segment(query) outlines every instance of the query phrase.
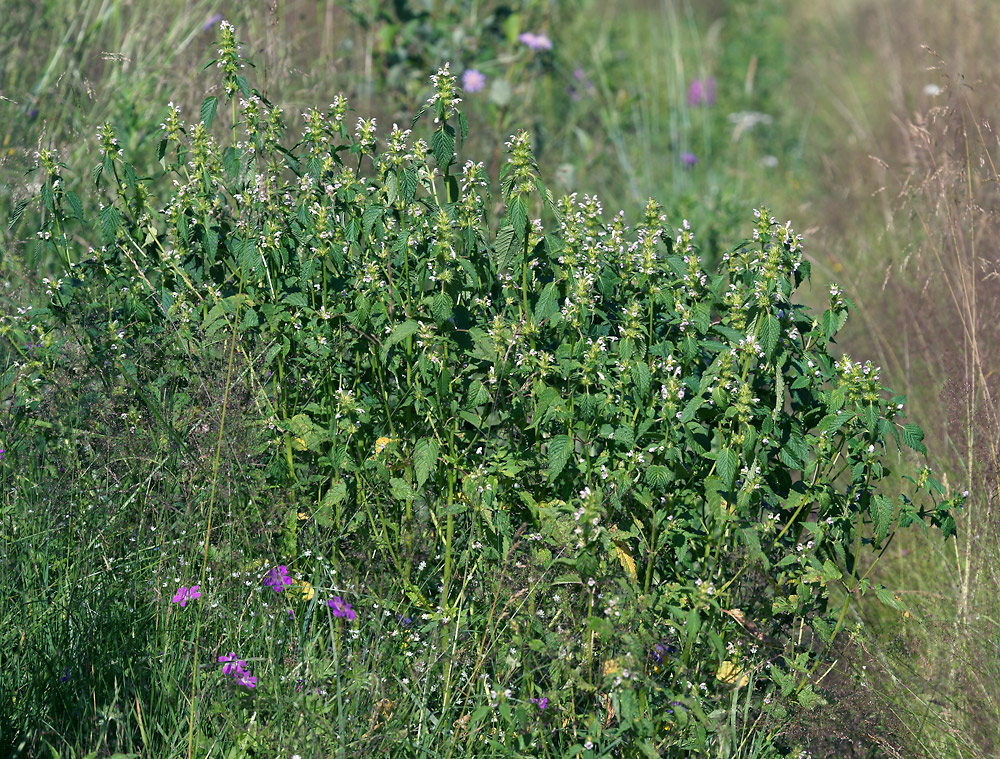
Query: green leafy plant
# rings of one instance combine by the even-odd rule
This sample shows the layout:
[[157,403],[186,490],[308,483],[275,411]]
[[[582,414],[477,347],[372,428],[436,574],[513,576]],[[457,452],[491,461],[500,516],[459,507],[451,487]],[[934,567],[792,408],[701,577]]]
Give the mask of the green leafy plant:
[[[219,502],[246,509],[261,490],[274,495],[281,536],[271,547],[307,574],[319,571],[298,544],[317,540],[340,566],[373,561],[387,580],[379,591],[399,598],[434,631],[436,678],[421,698],[436,727],[422,738],[455,751],[565,756],[656,755],[772,742],[790,705],[809,710],[823,704],[817,687],[853,596],[870,592],[889,605],[896,600],[867,576],[900,527],[932,524],[950,536],[960,498],[949,498],[927,468],[912,475],[913,495],[884,493],[891,445],[925,453],[920,428],[902,420],[903,401],[881,385],[877,368],[828,352],[851,304],[835,286],[823,313],[815,317],[793,297],[810,272],[797,234],[763,208],[755,211],[749,237],[725,254],[717,271],[705,270],[689,223],[672,230],[654,200],[633,229],[621,213],[607,218],[595,196],[555,198],[541,180],[526,131],[509,138],[499,189],[504,214],[497,220],[485,165],[457,158],[469,131],[456,79],[447,64],[432,77],[432,94],[412,122],[429,131],[429,142],[396,125],[380,136],[374,119],[350,118],[346,99],[306,113],[303,133],[290,145],[280,109],[251,88],[232,26],[221,24],[222,107],[230,109],[232,129],[216,137],[217,95],[206,98],[194,124],[169,107],[157,153],[174,192],[158,205],[143,171],[129,164],[110,125],[101,127],[92,199],[67,191],[56,155],[39,153],[41,224],[34,256],[63,261],[63,276],[48,282],[47,303],[3,325],[11,353],[30,357],[5,369],[5,395],[13,418],[38,430],[36,440],[85,464],[101,454],[88,440],[102,429],[105,397],[148,434],[152,455],[169,458],[205,511],[200,577],[207,575]],[[340,673],[342,637],[332,627],[317,659]],[[97,396],[66,416],[64,378],[77,375],[75,390]],[[196,398],[219,405],[207,444]],[[211,366],[223,390],[207,393],[195,366]],[[346,711],[340,700],[326,728],[343,730]],[[756,725],[767,738],[735,742],[745,725]],[[187,745],[198,743],[192,698]],[[195,653],[190,692],[203,680]],[[514,565],[521,588],[497,570]],[[201,618],[188,637],[199,650]],[[518,693],[500,681],[518,672]]]

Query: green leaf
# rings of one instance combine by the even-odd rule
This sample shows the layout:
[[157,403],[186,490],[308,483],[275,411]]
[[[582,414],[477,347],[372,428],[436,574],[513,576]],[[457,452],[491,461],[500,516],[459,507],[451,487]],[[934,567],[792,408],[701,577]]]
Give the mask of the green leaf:
[[215,116],[218,103],[218,99],[213,95],[204,99],[201,105],[200,112],[201,120],[207,129],[211,129],[212,124]]
[[120,225],[120,215],[118,209],[112,205],[107,205],[100,212],[100,219],[102,238],[103,242],[107,245],[113,243],[116,238]]
[[322,448],[323,444],[331,441],[330,433],[327,429],[313,422],[307,414],[302,413],[294,416],[288,422],[289,430],[293,436],[293,447],[302,450],[318,451]]
[[502,273],[511,267],[518,250],[519,244],[517,237],[513,228],[509,226],[504,226],[498,233],[493,247],[495,256],[496,269],[498,273]]
[[872,497],[869,506],[869,511],[874,524],[875,538],[877,544],[887,535],[892,523],[894,515],[894,506],[893,501],[884,495],[879,494]]
[[431,473],[436,469],[439,446],[438,441],[434,438],[422,438],[417,442],[414,452],[414,472],[417,482],[417,487],[421,489]]
[[567,435],[560,435],[553,438],[548,445],[549,481],[553,483],[569,461],[574,449],[573,440]]
[[451,298],[447,293],[439,292],[432,297],[431,302],[431,311],[436,321],[440,324],[451,318],[453,311],[453,303]]
[[490,400],[490,395],[481,381],[476,380],[470,386],[464,406],[471,409],[487,404]]
[[645,399],[648,395],[651,382],[651,377],[649,367],[644,361],[636,361],[632,363],[631,372],[632,379],[640,399]]
[[717,459],[717,471],[721,480],[727,487],[731,487],[737,472],[739,464],[739,460],[737,455],[731,448],[723,448],[719,453]]
[[768,361],[772,358],[780,336],[781,328],[779,320],[769,313],[764,315],[760,325],[760,332],[759,334],[762,348],[764,349],[765,357]]
[[523,241],[527,232],[527,223],[528,219],[526,198],[518,193],[509,203],[507,211],[507,218],[518,240]]
[[549,282],[543,289],[536,304],[534,313],[536,321],[541,322],[547,319],[559,310],[558,303],[559,290],[557,282]]
[[390,479],[391,494],[394,499],[401,501],[411,501],[416,500],[418,493],[405,479],[395,477]]
[[387,339],[383,343],[381,353],[381,359],[384,362],[391,347],[417,332],[420,326],[419,323],[413,320],[407,320],[394,328]]
[[902,426],[900,431],[902,440],[906,445],[919,452],[924,454],[928,453],[926,447],[922,442],[924,438],[924,432],[917,424],[909,423]]
[[646,469],[645,478],[647,483],[656,491],[662,491],[670,482],[673,479],[671,470],[667,466],[661,465],[651,465]]
[[73,215],[78,219],[82,221],[84,220],[84,213],[81,201],[76,192],[68,191],[65,197],[73,211]]
[[411,168],[404,168],[400,178],[400,183],[403,199],[408,202],[413,200],[418,186],[418,182],[415,170]]
[[444,170],[452,164],[454,160],[455,140],[455,133],[453,127],[445,124],[432,134],[432,150],[439,167]]

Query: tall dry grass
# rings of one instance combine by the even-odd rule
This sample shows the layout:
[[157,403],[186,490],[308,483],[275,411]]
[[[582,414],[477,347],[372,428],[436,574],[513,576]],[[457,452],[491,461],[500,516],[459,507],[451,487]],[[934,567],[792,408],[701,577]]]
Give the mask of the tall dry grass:
[[994,127],[1000,95],[1000,64],[994,52],[1000,19],[991,0],[957,0],[953,2],[849,0],[824,4],[837,13],[820,35],[814,10],[802,10],[796,20],[815,57],[803,70],[799,87],[814,86],[819,100],[817,139],[826,139],[820,167],[819,199],[805,209],[818,230],[813,236],[818,268],[856,296],[861,317],[842,345],[847,352],[878,356],[888,384],[909,396],[908,413],[925,428],[934,460],[927,462],[949,489],[970,491],[957,540],[946,545],[912,533],[888,553],[879,577],[908,601],[911,611],[901,618],[872,615],[867,620],[878,634],[863,647],[883,673],[887,707],[903,719],[914,756],[996,757],[1000,751],[1000,515],[997,505],[1000,483],[1000,214],[1000,137]]

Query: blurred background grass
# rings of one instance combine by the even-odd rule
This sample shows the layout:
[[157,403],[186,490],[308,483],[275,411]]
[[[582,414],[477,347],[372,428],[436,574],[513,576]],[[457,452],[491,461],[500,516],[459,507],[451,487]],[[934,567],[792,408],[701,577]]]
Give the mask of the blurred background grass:
[[[87,182],[97,126],[110,120],[135,164],[155,169],[154,150],[167,101],[174,100],[193,121],[215,77],[201,68],[212,56],[219,18],[231,20],[256,66],[261,89],[297,125],[304,109],[345,93],[359,116],[376,116],[382,132],[427,96],[427,74],[448,59],[457,72],[474,67],[487,77],[484,90],[465,95],[474,138],[463,155],[497,164],[494,147],[520,126],[533,131],[542,172],[554,189],[598,193],[607,207],[636,214],[651,194],[663,203],[671,225],[690,217],[710,262],[728,247],[752,207],[764,204],[805,233],[818,303],[828,281],[840,282],[860,308],[843,339],[843,350],[881,363],[887,384],[910,397],[909,415],[926,429],[933,467],[949,487],[971,492],[957,542],[946,545],[913,531],[891,547],[877,573],[910,606],[904,615],[876,608],[859,617],[849,681],[898,718],[913,755],[992,757],[1000,746],[1000,561],[997,495],[998,236],[995,113],[1000,73],[994,50],[1000,19],[991,0],[824,0],[807,3],[780,0],[495,2],[465,0],[230,3],[204,1],[46,0],[35,3],[0,0],[0,217],[8,221],[34,189],[29,171],[39,147],[56,147],[77,183]],[[18,223],[3,223],[0,245],[8,293],[53,271],[54,261],[27,267],[32,211]],[[530,54],[516,39],[523,31],[549,34],[553,50]],[[691,83],[715,81],[713,100],[691,98]],[[846,731],[832,710],[813,729]]]

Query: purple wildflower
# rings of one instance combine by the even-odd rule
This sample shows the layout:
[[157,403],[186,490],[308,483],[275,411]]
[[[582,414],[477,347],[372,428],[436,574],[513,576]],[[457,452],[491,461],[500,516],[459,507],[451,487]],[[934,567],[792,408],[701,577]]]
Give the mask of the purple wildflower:
[[484,89],[486,82],[486,78],[484,74],[477,69],[466,69],[462,76],[462,86],[465,91],[469,93],[474,93]]
[[353,609],[350,604],[339,597],[336,596],[327,601],[327,605],[332,609],[334,617],[342,617],[352,621],[356,619],[356,613]]
[[294,584],[294,580],[288,576],[288,571],[286,566],[282,565],[272,569],[265,575],[264,584],[272,588],[275,593],[280,593],[285,586]]
[[536,704],[540,710],[546,709],[548,705],[548,697],[542,697],[541,699],[535,698],[530,699],[531,703]]
[[223,675],[231,675],[237,684],[252,689],[256,687],[257,683],[257,677],[251,676],[246,668],[246,662],[242,660],[237,659],[235,652],[230,651],[227,655],[218,656],[218,662],[224,663],[223,670]]
[[217,13],[212,16],[203,24],[202,31],[206,31],[210,29],[222,20],[223,16]]
[[690,152],[685,151],[681,154],[680,159],[682,163],[686,168],[690,168],[697,164],[699,159],[696,155]]
[[703,105],[710,106],[715,103],[716,91],[716,81],[714,77],[708,77],[705,79],[696,79],[691,82],[688,89],[688,104],[693,107]]
[[532,50],[538,51],[551,50],[553,46],[551,39],[545,34],[535,34],[531,32],[526,32],[519,35],[518,40]]
[[173,603],[179,603],[181,607],[184,607],[188,601],[191,601],[201,597],[199,590],[200,586],[196,585],[189,588],[185,586],[180,587],[173,597],[172,600]]

